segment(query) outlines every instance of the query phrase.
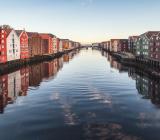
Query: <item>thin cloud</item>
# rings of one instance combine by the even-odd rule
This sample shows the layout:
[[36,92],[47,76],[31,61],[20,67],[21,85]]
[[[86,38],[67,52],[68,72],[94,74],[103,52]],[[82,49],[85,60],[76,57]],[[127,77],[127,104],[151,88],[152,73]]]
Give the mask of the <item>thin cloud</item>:
[[82,0],[81,3],[82,6],[87,6],[91,5],[94,1],[95,0]]

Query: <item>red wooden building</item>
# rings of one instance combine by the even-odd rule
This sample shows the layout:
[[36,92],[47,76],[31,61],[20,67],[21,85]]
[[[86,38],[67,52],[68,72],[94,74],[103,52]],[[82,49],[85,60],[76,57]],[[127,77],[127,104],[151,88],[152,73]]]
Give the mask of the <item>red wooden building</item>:
[[40,35],[42,39],[42,53],[45,54],[53,54],[54,53],[53,50],[53,37],[52,36],[54,35],[42,33]]
[[57,38],[57,52],[61,51],[60,50],[60,40],[61,39]]
[[16,30],[16,32],[20,40],[20,57],[21,59],[25,59],[29,58],[29,52],[28,41],[28,37],[27,33],[23,30]]
[[128,39],[120,39],[118,45],[118,52],[128,52]]
[[160,62],[160,32],[158,33],[155,35],[154,35],[151,37],[149,43],[150,41],[149,46],[149,60],[152,62],[150,63],[155,63],[156,65],[156,62],[159,66]]
[[7,61],[7,37],[12,30],[12,29],[7,28],[9,29],[5,28],[5,29],[2,27],[0,27],[0,63],[6,63]]
[[27,32],[28,36],[28,41],[29,51],[29,55],[30,59],[31,57],[40,56],[42,55],[42,41],[41,37],[38,33],[34,32]]

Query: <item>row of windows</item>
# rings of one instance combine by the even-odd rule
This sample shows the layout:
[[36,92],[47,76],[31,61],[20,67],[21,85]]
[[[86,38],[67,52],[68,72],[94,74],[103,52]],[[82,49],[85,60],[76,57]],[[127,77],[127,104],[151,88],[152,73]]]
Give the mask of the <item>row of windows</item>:
[[152,48],[151,47],[151,51],[156,51],[156,52],[160,51],[160,48],[154,48],[156,49]]
[[0,49],[4,49],[4,45],[0,45]]
[[4,51],[0,51],[0,55],[5,55],[5,52]]
[[[160,39],[157,35],[156,40],[159,40]],[[151,39],[152,40],[154,40],[153,36]]]
[[13,53],[12,52],[14,53],[19,51],[14,49],[13,50],[9,50],[9,53]]
[[[156,56],[154,57],[158,59],[160,57],[158,55],[154,55]],[[152,59],[153,57],[155,56],[151,54]]]
[[154,43],[152,42],[149,44],[152,46],[160,46],[160,42],[155,43],[154,41]]
[[140,55],[140,54],[144,55],[148,55],[148,52],[143,52],[137,51],[137,54]]

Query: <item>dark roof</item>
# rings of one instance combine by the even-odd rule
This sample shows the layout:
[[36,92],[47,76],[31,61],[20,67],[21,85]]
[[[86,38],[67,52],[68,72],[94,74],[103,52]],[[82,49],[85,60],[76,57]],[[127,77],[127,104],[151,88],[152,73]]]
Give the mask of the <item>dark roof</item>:
[[11,32],[13,29],[5,29],[5,30],[7,34],[7,38],[8,36]]
[[19,38],[20,34],[24,31],[22,30],[15,30],[15,31],[17,34]]
[[158,35],[158,34],[160,31],[149,31],[145,33],[140,36],[145,35],[146,35],[149,40],[153,35]]
[[39,35],[39,33],[37,32],[27,32],[28,37],[33,37],[31,36]]

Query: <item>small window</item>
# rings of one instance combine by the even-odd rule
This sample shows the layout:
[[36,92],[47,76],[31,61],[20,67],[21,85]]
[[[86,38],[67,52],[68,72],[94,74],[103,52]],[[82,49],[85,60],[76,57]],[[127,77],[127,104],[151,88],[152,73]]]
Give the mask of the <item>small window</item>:
[[158,38],[160,37],[156,37],[156,40],[160,39]]

